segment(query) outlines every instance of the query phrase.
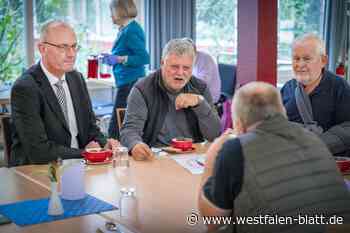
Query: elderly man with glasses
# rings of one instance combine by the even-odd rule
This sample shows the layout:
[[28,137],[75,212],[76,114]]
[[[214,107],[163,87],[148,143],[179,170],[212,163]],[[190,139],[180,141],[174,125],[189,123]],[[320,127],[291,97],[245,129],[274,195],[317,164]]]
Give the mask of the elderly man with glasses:
[[303,124],[304,127],[317,134],[328,147],[333,154],[350,155],[350,110],[349,106],[350,102],[350,86],[344,79],[326,70],[327,57],[323,41],[317,36],[313,34],[305,34],[293,42],[292,47],[292,65],[295,78],[287,82],[281,90],[284,105],[286,109],[289,120]]
[[74,65],[79,48],[74,30],[67,24],[61,21],[54,20],[47,23],[42,27],[38,48],[41,55],[40,61],[24,72],[21,77],[17,79],[12,89],[11,96],[12,119],[15,131],[13,138],[11,158],[11,165],[18,165],[40,163],[45,163],[59,159],[79,158],[83,149],[102,146],[112,149],[118,145],[118,141],[105,138],[96,125],[96,120],[85,82],[81,73],[74,70]]

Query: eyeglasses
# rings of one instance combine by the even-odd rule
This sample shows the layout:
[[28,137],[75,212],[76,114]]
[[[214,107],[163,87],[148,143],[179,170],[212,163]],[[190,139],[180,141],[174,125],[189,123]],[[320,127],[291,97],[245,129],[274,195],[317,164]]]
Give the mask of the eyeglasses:
[[293,59],[292,59],[294,63],[298,63],[302,62],[306,64],[309,64],[314,62],[318,59],[315,57],[293,57]]
[[68,53],[70,50],[71,48],[74,52],[78,52],[80,49],[82,47],[77,44],[70,45],[64,44],[59,44],[59,45],[47,42],[42,42],[45,44],[47,44],[53,46],[57,48],[62,52]]

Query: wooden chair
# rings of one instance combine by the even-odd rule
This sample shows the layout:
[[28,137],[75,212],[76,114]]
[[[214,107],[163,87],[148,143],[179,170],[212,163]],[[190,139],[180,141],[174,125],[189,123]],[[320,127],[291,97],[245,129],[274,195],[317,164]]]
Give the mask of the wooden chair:
[[12,136],[11,115],[7,113],[0,115],[1,127],[3,137],[4,147],[4,165],[7,167],[11,167],[11,161],[10,157],[11,155],[12,137]]
[[116,110],[117,120],[118,127],[120,130],[123,124],[124,119],[126,110],[126,108],[117,108]]

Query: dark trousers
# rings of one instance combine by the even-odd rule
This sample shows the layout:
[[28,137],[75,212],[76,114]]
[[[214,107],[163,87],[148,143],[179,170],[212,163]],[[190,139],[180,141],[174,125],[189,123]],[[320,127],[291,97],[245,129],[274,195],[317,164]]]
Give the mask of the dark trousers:
[[112,116],[111,118],[109,127],[108,132],[110,138],[114,138],[119,140],[120,135],[119,134],[119,128],[117,122],[116,109],[119,108],[126,108],[127,104],[127,98],[129,94],[131,89],[136,82],[135,80],[134,82],[118,87],[117,91],[117,95],[115,101],[114,107],[112,112]]

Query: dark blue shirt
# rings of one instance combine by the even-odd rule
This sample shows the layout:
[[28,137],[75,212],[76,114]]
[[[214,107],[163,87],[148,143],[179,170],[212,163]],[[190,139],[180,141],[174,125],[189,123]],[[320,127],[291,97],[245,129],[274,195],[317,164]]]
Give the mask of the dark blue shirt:
[[[350,87],[346,80],[335,75],[325,70],[319,85],[309,94],[309,97],[311,102],[314,119],[323,129],[325,131],[336,125],[340,124],[346,121],[350,121]],[[297,81],[294,78],[285,84],[281,90],[281,93],[284,105],[286,109],[289,120],[294,122],[303,123],[302,119],[298,111],[295,98],[295,89],[297,85]]]
[[234,200],[240,192],[242,187],[243,177],[243,169],[244,161],[243,157],[241,144],[238,138],[234,138],[229,140],[225,142],[216,159],[214,167],[213,174],[207,181],[203,187],[203,191],[206,198],[213,204],[218,207],[222,209],[233,209]]

